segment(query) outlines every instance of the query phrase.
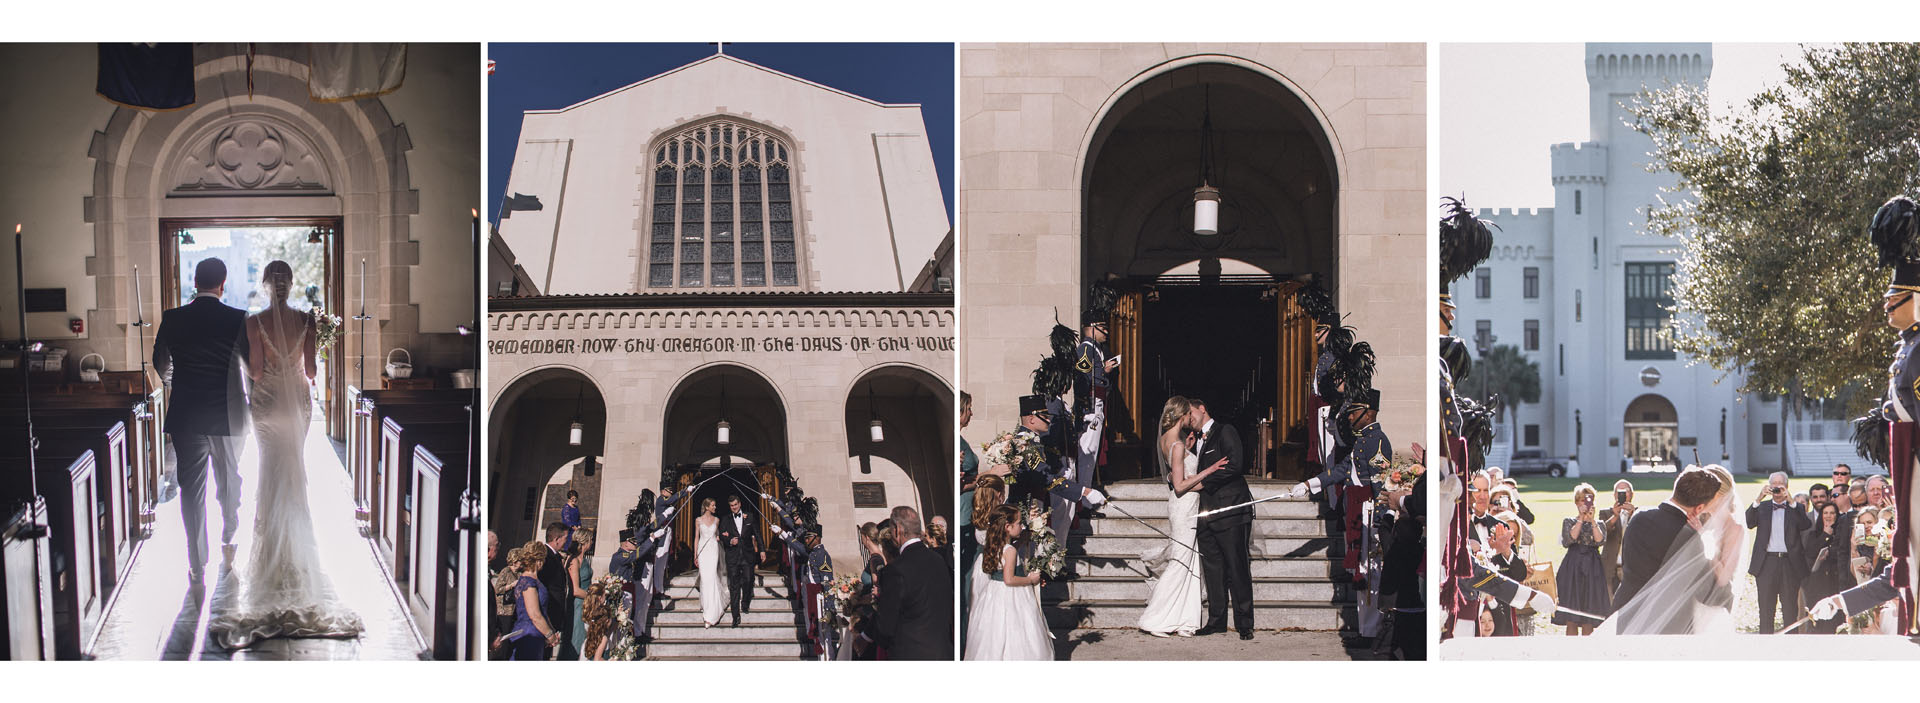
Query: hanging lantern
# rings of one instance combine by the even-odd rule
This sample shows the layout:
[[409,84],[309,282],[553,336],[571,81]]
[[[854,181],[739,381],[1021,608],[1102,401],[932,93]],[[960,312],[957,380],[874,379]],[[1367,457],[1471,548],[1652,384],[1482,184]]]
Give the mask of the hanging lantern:
[[720,445],[730,445],[730,432],[731,428],[730,423],[723,419],[717,423],[716,436],[716,442]]
[[1218,234],[1220,195],[1219,190],[1209,185],[1203,185],[1194,191],[1194,212],[1193,231],[1196,235],[1207,236]]
[[583,425],[577,419],[570,424],[570,428],[568,434],[568,442],[569,446],[581,446],[583,438]]
[[873,419],[870,423],[870,434],[871,442],[876,443],[880,443],[884,441],[884,433],[881,421],[877,419]]
[[576,408],[568,433],[568,446],[581,446],[583,439],[583,425],[580,420],[584,394],[584,382],[577,385]]

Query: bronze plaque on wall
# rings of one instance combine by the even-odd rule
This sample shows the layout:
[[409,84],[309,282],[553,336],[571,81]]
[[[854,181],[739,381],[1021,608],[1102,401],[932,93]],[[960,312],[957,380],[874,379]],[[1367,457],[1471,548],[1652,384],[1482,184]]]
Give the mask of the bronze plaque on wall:
[[855,508],[884,508],[889,507],[886,497],[885,484],[880,482],[853,482],[852,489]]

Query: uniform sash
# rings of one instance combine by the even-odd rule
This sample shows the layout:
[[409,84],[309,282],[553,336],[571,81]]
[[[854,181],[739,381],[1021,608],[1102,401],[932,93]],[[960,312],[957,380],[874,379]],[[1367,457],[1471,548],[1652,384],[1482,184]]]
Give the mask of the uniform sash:
[[1910,567],[1913,483],[1915,479],[1916,446],[1920,444],[1920,423],[1892,421],[1889,434],[1890,456],[1887,464],[1894,492],[1895,516],[1895,529],[1891,547],[1892,583],[1896,591],[1898,632],[1903,635],[1911,634],[1914,622],[1914,594]]
[[1367,558],[1366,521],[1366,503],[1374,498],[1374,491],[1367,486],[1343,485],[1340,492],[1344,507],[1343,514],[1344,537],[1346,548],[1342,563],[1356,582],[1364,581],[1367,575],[1360,567]]
[[1447,614],[1442,625],[1441,640],[1451,639],[1456,621],[1465,618],[1477,619],[1477,601],[1467,597],[1459,587],[1458,580],[1472,575],[1472,565],[1468,552],[1471,523],[1468,509],[1470,481],[1469,470],[1471,463],[1466,440],[1461,437],[1446,437],[1447,461],[1453,464],[1454,473],[1461,484],[1460,499],[1451,509],[1453,514],[1446,537],[1445,549],[1441,556],[1444,576],[1440,581],[1440,601]]

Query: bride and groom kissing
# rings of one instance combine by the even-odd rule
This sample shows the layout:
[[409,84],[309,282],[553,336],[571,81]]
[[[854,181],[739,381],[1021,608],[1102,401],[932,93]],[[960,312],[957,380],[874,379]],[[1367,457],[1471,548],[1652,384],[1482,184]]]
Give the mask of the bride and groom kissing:
[[1623,634],[1682,634],[1731,633],[1734,629],[1728,609],[1732,601],[1732,583],[1739,573],[1740,547],[1745,530],[1736,514],[1732,474],[1724,467],[1713,465],[1705,467],[1689,466],[1676,477],[1671,497],[1655,509],[1639,511],[1626,526],[1621,552],[1622,568],[1620,585],[1614,595],[1615,613],[1599,630]]
[[[1159,573],[1137,627],[1153,636],[1203,636],[1227,631],[1227,610],[1232,606],[1234,627],[1242,640],[1252,640],[1254,610],[1250,567],[1253,512],[1251,491],[1245,479],[1244,451],[1236,428],[1212,418],[1203,400],[1175,395],[1164,403],[1156,445],[1160,468],[1169,485],[1169,541],[1143,556]],[[1202,611],[1203,594],[1207,605],[1204,619]],[[1201,518],[1200,512],[1220,510]]]
[[187,542],[189,584],[196,597],[204,588],[207,554],[205,493],[210,470],[222,519],[222,569],[232,568],[237,554],[241,489],[239,461],[249,423],[255,439],[258,471],[251,550],[245,566],[216,590],[207,632],[227,649],[240,649],[272,637],[354,637],[363,629],[359,615],[336,598],[320,563],[308,502],[303,450],[313,411],[311,379],[316,373],[316,326],[312,315],[287,306],[294,279],[290,264],[273,260],[261,272],[272,302],[254,315],[221,303],[228,272],[223,261],[209,257],[195,265],[193,301],[165,311],[154,341],[153,363],[170,392],[163,429],[172,444]]

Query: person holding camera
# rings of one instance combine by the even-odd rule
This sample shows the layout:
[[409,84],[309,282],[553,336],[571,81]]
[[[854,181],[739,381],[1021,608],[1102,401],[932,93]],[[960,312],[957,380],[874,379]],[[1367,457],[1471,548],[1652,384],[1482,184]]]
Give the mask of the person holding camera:
[[1610,597],[1599,550],[1605,535],[1596,506],[1597,491],[1590,485],[1582,482],[1573,489],[1573,500],[1577,514],[1562,521],[1561,542],[1566,551],[1555,578],[1560,608],[1554,614],[1551,622],[1564,626],[1568,636],[1591,635],[1603,616],[1611,611]]
[[1613,507],[1597,511],[1603,532],[1603,540],[1600,552],[1600,557],[1606,581],[1606,591],[1609,597],[1619,588],[1623,537],[1627,525],[1638,508],[1633,504],[1634,492],[1632,484],[1627,479],[1620,479],[1613,486]]
[[1806,563],[1802,538],[1811,525],[1807,515],[1790,504],[1786,473],[1774,472],[1753,505],[1746,510],[1745,521],[1755,535],[1748,572],[1754,576],[1759,597],[1759,633],[1770,634],[1774,631],[1773,613],[1777,602],[1782,618],[1781,625],[1798,618],[1799,609],[1797,596]]

